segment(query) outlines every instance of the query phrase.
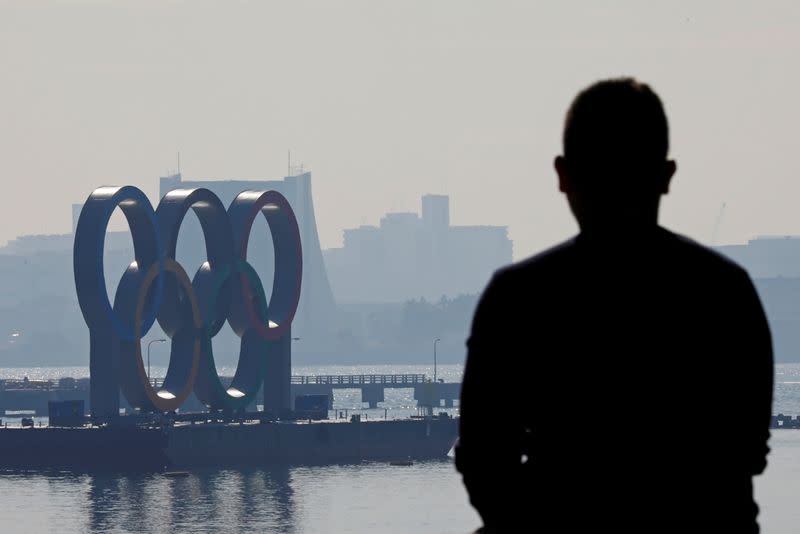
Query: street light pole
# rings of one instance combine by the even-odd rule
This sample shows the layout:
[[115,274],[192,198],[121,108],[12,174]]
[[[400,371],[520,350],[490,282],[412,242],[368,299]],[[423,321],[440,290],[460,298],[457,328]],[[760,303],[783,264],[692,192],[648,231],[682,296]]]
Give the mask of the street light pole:
[[436,346],[440,339],[436,338],[433,345],[434,355],[434,383],[438,382],[437,381],[437,355]]
[[166,339],[162,338],[158,339],[151,340],[148,344],[147,353],[147,373],[148,381],[150,381],[150,350],[152,343],[156,342],[161,343],[166,342]]

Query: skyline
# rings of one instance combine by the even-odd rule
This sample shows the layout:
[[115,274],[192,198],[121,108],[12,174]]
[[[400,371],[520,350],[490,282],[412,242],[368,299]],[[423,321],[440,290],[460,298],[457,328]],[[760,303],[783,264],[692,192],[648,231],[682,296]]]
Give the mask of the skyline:
[[313,170],[322,248],[340,246],[342,230],[378,220],[384,212],[412,211],[421,193],[447,194],[453,199],[453,224],[508,224],[518,260],[574,234],[577,228],[557,187],[551,159],[559,153],[563,115],[576,92],[598,78],[628,74],[650,83],[665,103],[678,172],[662,210],[663,225],[708,244],[722,203],[727,206],[717,243],[741,243],[757,235],[800,234],[794,199],[799,197],[796,124],[800,121],[800,77],[795,66],[800,8],[789,1],[732,6],[724,2],[676,2],[663,6],[644,6],[630,0],[580,9],[565,2],[466,4],[462,2],[365,2],[234,5],[123,2],[29,3],[11,0],[0,5],[0,121],[0,183],[16,197],[0,215],[0,243],[18,235],[58,233],[69,226],[69,212],[60,208],[64,201],[81,203],[96,186],[111,182],[136,184],[154,200],[158,176],[173,165],[180,151],[182,171],[193,179],[279,177],[285,171],[287,150]]
[[[378,215],[376,220],[363,222],[353,227],[339,229],[342,235],[348,231],[366,228],[380,227],[380,221],[392,215],[415,214],[419,215],[421,211],[419,206],[400,211],[387,211]],[[734,242],[722,242],[718,239],[712,243],[710,239],[707,244],[715,247],[724,246],[746,245],[749,241],[767,238],[800,237],[800,233],[779,233],[768,234],[753,234],[744,237],[742,241]],[[25,233],[12,236],[0,245],[1,248],[8,246],[10,242],[25,237],[66,235],[72,233],[75,220],[72,220],[67,231],[59,230],[49,233]],[[220,180],[262,182],[260,181],[282,178],[267,177],[250,177],[246,179],[210,177],[198,180],[190,179],[188,181],[201,181],[216,182]],[[120,213],[114,213],[109,226],[109,231],[127,231],[127,227],[123,217]],[[509,228],[509,234],[511,231],[510,226],[499,221],[480,225],[470,224],[470,220],[465,220],[462,225],[469,226],[487,226],[492,227],[496,226]],[[339,243],[328,246],[321,246],[324,251],[341,248],[344,244],[343,237]],[[724,218],[726,205],[717,214],[721,223]],[[444,196],[449,198],[449,195],[445,195],[430,193],[421,193],[420,197],[429,196]],[[149,197],[154,209],[158,203],[158,199],[154,199]],[[79,202],[70,203],[70,207],[80,206]],[[525,258],[515,256],[513,261],[518,261]],[[103,185],[119,185],[110,182]],[[293,176],[293,174],[288,174],[282,177]],[[172,171],[168,171],[167,175],[171,175]],[[304,172],[311,172],[307,168]]]

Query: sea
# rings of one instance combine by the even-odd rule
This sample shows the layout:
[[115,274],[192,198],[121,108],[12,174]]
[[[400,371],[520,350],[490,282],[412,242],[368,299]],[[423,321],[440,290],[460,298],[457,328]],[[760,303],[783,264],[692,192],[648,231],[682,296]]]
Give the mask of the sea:
[[[279,467],[244,469],[203,469],[172,476],[158,473],[131,475],[73,473],[68,471],[0,471],[0,532],[162,532],[166,533],[229,532],[304,533],[401,533],[420,532],[466,534],[480,526],[480,519],[471,507],[451,458],[399,466],[379,462],[319,467]],[[761,511],[759,519],[764,534],[796,534],[800,529],[800,430],[772,430],[767,471],[755,479],[755,495]],[[369,418],[399,418],[418,413],[410,390],[386,390],[386,401],[377,409],[364,409],[357,390],[336,390],[333,409],[365,414]],[[777,364],[773,413],[800,415],[800,364]],[[399,365],[372,366],[302,366],[293,368],[293,375],[422,373],[433,376],[433,366]],[[83,367],[0,368],[0,378],[50,379],[65,376],[86,377],[89,369]],[[436,375],[448,382],[461,380],[462,365],[438,365]],[[3,416],[3,424],[18,425],[21,414]],[[153,376],[163,376],[164,368],[153,368]],[[221,374],[230,376],[234,370],[222,367]]]

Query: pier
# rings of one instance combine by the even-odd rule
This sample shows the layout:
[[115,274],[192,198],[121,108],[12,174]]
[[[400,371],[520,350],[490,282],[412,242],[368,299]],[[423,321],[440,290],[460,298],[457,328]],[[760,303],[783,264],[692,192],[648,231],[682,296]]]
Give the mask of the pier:
[[[413,397],[419,407],[431,409],[438,407],[452,408],[460,395],[461,383],[434,382],[424,374],[356,374],[352,375],[295,375],[291,377],[290,389],[292,410],[296,397],[307,395],[328,395],[328,409],[333,409],[335,390],[360,390],[361,401],[374,410],[380,403],[385,401],[385,389],[413,389]],[[89,408],[89,379],[65,377],[55,380],[0,380],[0,415],[10,412],[32,412],[39,416],[48,415],[48,401],[83,400]],[[182,412],[202,412],[207,408],[192,394],[182,406]],[[121,395],[120,406],[128,411],[132,410]],[[163,379],[154,377],[153,386],[159,387]],[[254,401],[248,409],[255,412],[258,401]],[[220,377],[224,385],[231,381],[231,377]]]
[[318,394],[329,395],[331,409],[334,396],[334,389],[360,389],[362,402],[368,404],[370,408],[377,408],[379,403],[385,400],[384,393],[386,389],[398,389],[405,388],[414,390],[414,397],[419,407],[443,407],[452,408],[460,395],[461,383],[432,382],[425,374],[361,374],[359,375],[312,375],[308,376],[300,375],[292,376],[291,383],[292,400],[301,395]]
[[[461,382],[434,382],[425,374],[351,374],[347,375],[292,375],[290,385],[292,408],[296,397],[306,395],[328,395],[328,408],[333,409],[335,390],[360,390],[362,402],[374,409],[385,400],[384,393],[386,389],[413,389],[413,397],[418,407],[432,410],[439,407],[452,408],[460,396]],[[89,407],[89,379],[65,377],[57,380],[0,380],[0,416],[8,412],[32,412],[39,416],[48,416],[48,401],[81,400]],[[780,413],[771,417],[770,429],[800,429],[800,415],[791,416]],[[205,407],[192,394],[181,409],[182,413],[207,411]],[[129,411],[130,407],[121,397],[121,406]],[[153,379],[154,386],[158,387],[162,379]],[[222,377],[223,384],[230,382],[231,377]],[[256,409],[255,403],[247,409],[255,413]]]

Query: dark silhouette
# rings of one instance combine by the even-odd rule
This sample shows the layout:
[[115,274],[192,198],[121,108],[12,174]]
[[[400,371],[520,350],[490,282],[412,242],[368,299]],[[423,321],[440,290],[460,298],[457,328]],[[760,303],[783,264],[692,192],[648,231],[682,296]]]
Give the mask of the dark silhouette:
[[668,159],[668,123],[658,96],[646,85],[632,79],[600,81],[577,95],[566,117],[562,155],[554,161],[560,185],[581,228],[578,236],[527,260],[497,271],[482,296],[473,319],[461,399],[461,428],[455,459],[472,503],[484,521],[485,530],[492,532],[758,533],[751,477],[765,470],[772,396],[773,362],[770,334],[760,302],[746,271],[713,251],[657,225],[660,196],[666,193],[677,165]]

